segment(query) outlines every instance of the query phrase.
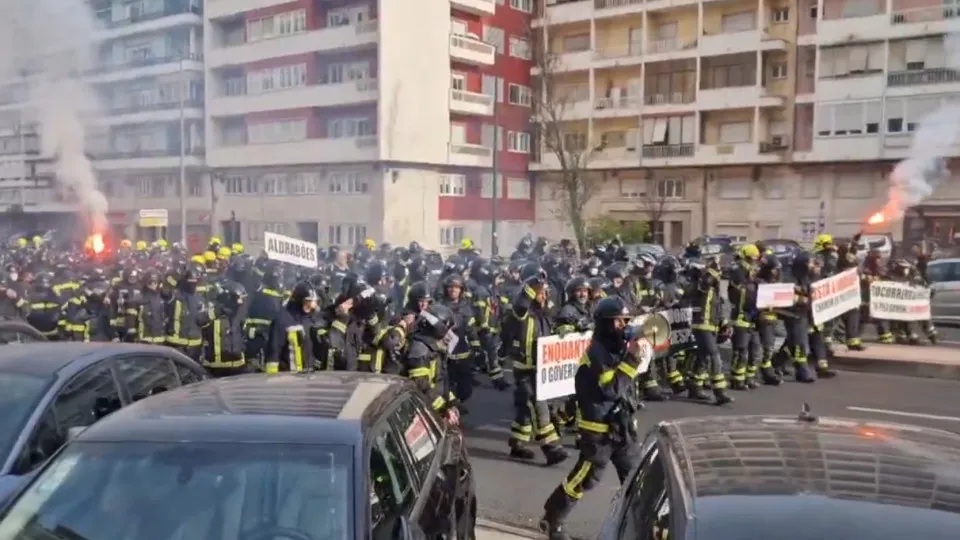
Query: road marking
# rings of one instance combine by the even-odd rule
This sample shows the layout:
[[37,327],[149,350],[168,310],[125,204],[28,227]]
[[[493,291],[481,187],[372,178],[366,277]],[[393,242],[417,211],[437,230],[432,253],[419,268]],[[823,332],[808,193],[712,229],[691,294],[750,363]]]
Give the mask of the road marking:
[[960,417],[937,415],[922,413],[916,413],[904,411],[859,407],[847,407],[847,409],[853,411],[888,415],[931,420],[954,422],[960,422]]

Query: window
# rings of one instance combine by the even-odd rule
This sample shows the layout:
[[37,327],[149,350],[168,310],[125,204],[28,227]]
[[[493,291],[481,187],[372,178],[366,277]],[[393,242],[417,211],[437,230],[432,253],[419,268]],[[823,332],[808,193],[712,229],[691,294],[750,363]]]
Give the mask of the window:
[[511,83],[508,86],[508,99],[510,104],[526,106],[531,106],[531,89],[528,87]]
[[371,476],[370,481],[371,519],[373,523],[373,538],[377,540],[391,538],[395,535],[400,518],[408,513],[415,501],[415,486],[403,460],[403,448],[392,430],[384,426],[381,433],[375,438],[371,451],[369,467]]
[[510,37],[509,46],[509,55],[512,57],[529,60],[531,59],[529,44],[525,39],[514,37]]
[[510,0],[510,7],[517,10],[522,11],[526,13],[531,13],[533,9],[532,8],[533,0]]
[[452,226],[454,227],[440,227],[440,246],[451,246],[458,245],[465,236],[464,227]]
[[492,75],[488,75],[484,74],[486,75],[482,75],[482,85],[481,92],[485,95],[493,97],[497,95],[498,89],[497,91],[498,78]]
[[821,184],[821,180],[819,176],[803,176],[801,184],[801,196],[805,199],[816,199],[820,198]]
[[882,108],[879,101],[862,101],[854,102],[825,103],[818,106],[815,115],[815,129],[818,137],[827,137],[872,134],[878,133],[881,119]]
[[530,149],[530,137],[529,133],[508,131],[507,134],[507,151],[518,153],[529,153]]
[[729,123],[724,123],[719,126],[719,139],[722,144],[731,144],[746,143],[752,141],[752,133],[753,127],[751,122],[731,122]]
[[77,376],[61,390],[55,401],[54,408],[54,413],[62,433],[66,435],[69,428],[90,426],[96,421],[121,408],[122,403],[118,389],[109,365],[102,365],[91,368]]
[[810,7],[809,12],[809,17],[812,19],[817,20],[818,18],[818,4],[814,4]]
[[926,97],[892,98],[886,99],[886,132],[891,134],[912,132],[916,130],[920,122],[925,118],[935,113],[944,105],[944,99],[940,96]]
[[270,144],[305,140],[307,136],[307,121],[304,119],[294,119],[252,124],[247,126],[247,144]]
[[369,183],[368,178],[362,171],[340,171],[328,173],[328,192],[335,194],[367,194],[369,187]]
[[682,199],[684,196],[684,189],[685,183],[683,179],[662,179],[657,181],[657,197],[661,199]]
[[886,51],[883,43],[873,43],[861,45],[836,47],[820,49],[820,67],[819,78],[829,78],[853,77],[881,73],[886,65]]
[[754,30],[756,27],[756,14],[752,11],[722,15],[721,22],[722,33],[734,33]]
[[838,176],[834,185],[834,197],[846,199],[868,199],[873,197],[874,187],[880,184],[876,181],[882,179],[875,174],[867,173],[858,173],[851,171],[839,176]]
[[620,179],[620,196],[628,198],[641,198],[647,195],[647,182],[643,179]]
[[351,248],[364,242],[367,236],[365,225],[355,225],[343,224],[341,225],[332,225],[328,227],[328,241],[329,245],[343,245]]
[[414,395],[409,395],[390,418],[398,432],[402,433],[411,463],[421,485],[430,485],[429,472],[437,453],[437,448],[442,436],[434,422],[429,417]]
[[773,11],[772,18],[773,22],[778,23],[784,23],[789,21],[789,8],[785,7],[783,8],[775,8]]
[[334,118],[327,121],[327,138],[352,138],[370,135],[374,134],[373,124],[369,118],[363,117],[358,117],[354,118]]
[[136,358],[122,358],[117,363],[117,372],[122,382],[128,389],[133,402],[170,390],[180,385],[171,360],[163,357],[138,357]]
[[733,177],[719,178],[719,187],[718,194],[720,199],[747,199],[751,198],[752,192],[751,188],[752,182],[751,178]]
[[787,76],[787,63],[776,63],[771,66],[771,77],[774,79],[785,79]]
[[465,175],[459,174],[446,174],[441,176],[440,183],[440,190],[439,192],[441,196],[464,196],[465,194],[466,179]]
[[261,242],[264,236],[264,232],[271,232],[277,234],[285,234],[287,229],[287,224],[279,222],[249,222],[247,226],[247,240],[253,242]]
[[531,184],[529,178],[508,178],[507,183],[507,199],[524,200],[529,200],[531,197]]
[[295,11],[278,14],[274,16],[276,32],[278,36],[290,35],[306,31],[306,10],[297,10]]
[[801,220],[800,227],[801,235],[801,242],[808,243],[813,242],[817,234],[818,227],[817,226],[817,220],[809,219],[811,220]]
[[462,91],[466,90],[466,75],[458,72],[454,72],[451,76],[451,89],[456,90]]
[[495,47],[498,54],[502,54],[505,52],[506,40],[506,35],[504,30],[500,28],[484,25],[483,30],[482,42],[483,41]]
[[666,537],[670,526],[670,508],[667,478],[657,449],[653,449],[644,459],[635,477],[629,482],[625,514],[618,537],[642,540],[653,540]]
[[883,9],[878,0],[844,0],[842,3],[842,18],[864,17],[874,15],[880,13]]
[[[489,199],[493,197],[493,177],[492,173],[484,173],[481,179],[481,197]],[[503,175],[498,173],[496,184],[496,193],[498,198],[503,198]]]
[[577,34],[575,35],[565,36],[563,39],[563,52],[577,52],[588,51],[590,48],[590,34]]

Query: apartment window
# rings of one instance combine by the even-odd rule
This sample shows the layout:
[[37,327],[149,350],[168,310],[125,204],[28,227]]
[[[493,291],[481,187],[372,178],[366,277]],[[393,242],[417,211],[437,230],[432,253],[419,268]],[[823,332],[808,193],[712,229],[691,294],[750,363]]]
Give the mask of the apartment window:
[[587,134],[580,132],[567,132],[562,134],[562,143],[564,151],[581,151],[587,148]]
[[366,194],[369,188],[367,176],[359,171],[341,171],[337,172],[331,172],[327,174],[328,184],[328,192],[335,194]]
[[718,194],[721,199],[750,199],[752,192],[751,187],[752,179],[745,177],[727,177],[719,179],[719,183]]
[[283,89],[306,86],[306,64],[297,64],[293,65],[280,67],[273,70],[273,76],[276,80],[275,86]]
[[[492,173],[483,173],[481,180],[481,197],[489,199],[493,197],[493,177]],[[503,198],[503,175],[498,173],[496,184],[496,193],[498,198]]]
[[667,145],[685,145],[694,143],[696,134],[696,125],[695,116],[678,116],[672,117],[649,119],[643,123],[643,146]]
[[465,196],[466,179],[465,175],[459,174],[446,174],[441,176],[439,194],[442,196]]
[[255,42],[275,37],[274,17],[268,17],[266,18],[254,20],[247,23],[247,43]]
[[886,116],[886,132],[891,134],[902,133],[907,133],[915,131],[922,120],[937,112],[944,105],[943,100],[940,96],[930,97],[887,98],[885,110]]
[[684,199],[684,188],[685,184],[683,179],[664,179],[658,180],[656,184],[657,188],[657,197],[660,199]]
[[247,240],[253,242],[261,242],[264,237],[264,232],[270,232],[276,234],[285,234],[287,231],[287,224],[279,222],[249,222],[247,225]]
[[880,13],[882,9],[878,0],[843,0],[842,7],[842,18],[849,18],[870,16]]
[[576,35],[565,36],[563,39],[563,44],[564,52],[577,52],[588,51],[590,48],[590,34],[574,34]]
[[533,9],[533,0],[510,0],[510,7],[517,10],[527,13],[531,13]]
[[834,194],[836,198],[853,199],[869,199],[873,197],[874,191],[874,187],[878,185],[876,181],[878,178],[876,174],[867,173],[859,173],[850,171],[845,174],[838,176],[834,185]]
[[451,76],[451,88],[454,90],[459,90],[461,91],[466,90],[466,75],[458,72],[454,72]]
[[482,30],[483,34],[482,39],[486,43],[495,47],[498,54],[503,54],[506,46],[506,35],[504,30],[500,28],[484,25]]
[[502,151],[504,147],[504,139],[502,126],[496,126],[489,124],[483,124],[481,127],[481,144],[488,148],[493,148],[496,141],[496,151]]
[[526,132],[519,132],[507,131],[507,151],[518,153],[529,153],[530,149],[530,134]]
[[776,8],[773,10],[772,17],[773,22],[778,23],[784,23],[789,21],[789,8],[784,7],[782,8]]
[[370,135],[374,133],[372,122],[369,118],[363,117],[355,118],[338,118],[330,119],[327,123],[327,138],[351,138]]
[[306,31],[306,10],[297,10],[291,12],[283,13],[276,15],[274,25],[278,36],[290,35]]
[[327,15],[327,24],[331,27],[339,27],[362,23],[369,19],[369,13],[366,6],[355,6],[355,7],[331,9]]
[[647,186],[647,182],[642,179],[620,179],[620,196],[628,198],[641,198],[646,196]]
[[507,199],[524,200],[529,200],[531,197],[531,184],[529,178],[507,178]]
[[364,242],[367,237],[365,225],[353,224],[337,224],[328,227],[328,241],[329,245],[342,245],[350,248]]
[[800,225],[801,241],[806,243],[813,242],[817,234],[818,228],[817,220],[813,219],[809,219],[805,220],[801,220]]
[[439,237],[440,245],[445,246],[454,246],[459,244],[465,236],[464,227],[455,226],[453,227],[441,227]]
[[787,76],[787,63],[776,63],[771,66],[771,77],[774,79],[785,79]]
[[814,20],[818,20],[818,5],[815,3],[810,7],[809,12],[809,17]]
[[815,115],[815,129],[818,137],[827,137],[872,134],[878,133],[882,114],[882,107],[880,101],[862,101],[856,102],[825,103],[818,106]]
[[510,104],[526,106],[530,106],[531,104],[532,90],[528,87],[511,83],[508,87],[508,98]]
[[512,57],[529,60],[531,59],[529,44],[525,39],[514,37],[510,37],[509,48],[509,55]]
[[752,122],[730,122],[719,125],[719,141],[723,144],[731,144],[746,143],[752,140]]
[[884,44],[880,43],[820,49],[820,78],[836,78],[878,73],[883,72],[886,61]]
[[754,30],[756,27],[756,15],[753,11],[744,12],[722,15],[721,22],[722,33],[734,33]]
[[306,139],[307,135],[307,122],[304,118],[271,122],[252,124],[247,127],[247,144],[269,144],[299,141]]
[[821,196],[821,178],[818,176],[803,176],[801,184],[801,196],[805,199],[819,199]]

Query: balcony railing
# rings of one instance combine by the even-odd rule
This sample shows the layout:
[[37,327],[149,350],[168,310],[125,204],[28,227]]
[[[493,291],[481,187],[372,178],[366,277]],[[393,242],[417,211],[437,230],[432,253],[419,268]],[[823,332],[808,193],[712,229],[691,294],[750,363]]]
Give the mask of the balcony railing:
[[132,114],[146,112],[180,109],[181,105],[185,108],[202,108],[204,104],[203,98],[193,97],[184,100],[182,103],[178,100],[160,102],[148,104],[113,105],[108,108],[108,112],[114,115]]
[[451,34],[451,44],[455,47],[461,48],[482,54],[489,54],[493,51],[495,51],[495,47],[482,41],[470,37],[457,34]]
[[952,19],[960,17],[960,7],[952,5],[941,5],[937,6],[931,6],[902,10],[893,11],[891,14],[891,24],[896,25],[900,24],[923,23],[940,21]]
[[[96,160],[135,159],[160,158],[167,157],[176,157],[180,155],[180,148],[169,148],[165,149],[146,150],[142,149],[134,150],[108,150],[90,151],[88,156]],[[185,154],[191,156],[199,156],[204,154],[205,150],[204,146],[188,146],[185,150]]]
[[649,93],[645,95],[644,101],[646,105],[680,105],[693,103],[696,98],[695,93],[691,92],[672,92],[668,93]]
[[165,17],[187,13],[191,13],[199,15],[203,15],[203,9],[199,6],[165,5],[163,9],[150,12],[137,14],[121,20],[102,20],[100,21],[104,28],[111,29],[119,28],[144,22],[160,19]]
[[637,42],[619,46],[595,51],[594,54],[595,59],[601,60],[606,59],[612,59],[627,58],[642,55],[642,43]]
[[[331,86],[354,85],[358,92],[369,92],[377,89],[377,79],[362,79],[364,80],[346,81],[335,83],[322,82],[287,88],[278,88],[268,91],[258,92],[251,95],[267,95],[294,90],[309,88],[319,88]],[[231,97],[248,95],[247,81],[246,78],[231,78],[223,81],[223,85],[219,94],[220,97]]]
[[489,106],[493,105],[493,96],[485,94],[460,90],[452,90],[451,96],[453,101],[459,101],[467,103]]
[[595,0],[595,9],[606,9],[624,7],[643,4],[642,3],[647,0]]
[[493,153],[491,148],[481,144],[467,143],[450,143],[450,149],[452,153],[484,157],[492,156]]
[[642,152],[643,158],[654,159],[658,159],[684,157],[693,157],[694,153],[694,144],[690,143],[688,144],[649,145],[643,146]]
[[133,59],[115,63],[111,62],[102,64],[88,71],[88,75],[100,74],[112,72],[129,70],[138,68],[184,61],[203,62],[203,55],[199,54],[188,54],[186,55],[171,55],[159,57],[153,57],[137,59]]
[[904,86],[945,83],[960,82],[960,72],[947,68],[927,68],[929,69],[893,72],[888,74],[888,86]]

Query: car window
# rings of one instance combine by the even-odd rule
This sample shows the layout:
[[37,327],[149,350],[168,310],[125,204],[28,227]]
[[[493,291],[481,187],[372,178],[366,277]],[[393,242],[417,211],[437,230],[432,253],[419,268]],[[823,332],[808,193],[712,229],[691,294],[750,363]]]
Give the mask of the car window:
[[0,372],[0,432],[0,463],[5,463],[7,458],[12,451],[18,439],[25,430],[32,415],[45,395],[52,381],[51,379],[16,373]]
[[38,422],[13,467],[14,474],[21,475],[28,474],[52,456],[66,441],[66,434],[58,426],[52,409],[47,409]]
[[123,382],[127,387],[133,402],[178,387],[180,382],[170,359],[163,357],[147,357],[120,358],[117,363],[118,372]]
[[441,436],[437,428],[419,407],[413,396],[409,396],[398,408],[392,417],[398,432],[402,433],[410,461],[413,465],[420,486],[426,485],[430,468],[437,453],[437,449]]
[[945,263],[930,264],[927,268],[927,280],[932,283],[952,281],[957,281],[957,268],[960,264],[956,263]]
[[65,434],[71,427],[86,427],[122,407],[122,403],[117,385],[109,365],[104,364],[87,370],[79,374],[65,386],[56,397],[54,405],[54,412],[59,429]]
[[0,330],[0,344],[12,344],[35,343],[35,342],[42,341],[29,333],[22,332],[15,330],[8,329],[6,330]]
[[370,487],[371,515],[375,539],[388,539],[393,538],[401,517],[407,515],[415,501],[415,491],[412,479],[403,458],[403,448],[395,432],[385,424],[379,434],[374,437],[369,466],[370,474]]
[[199,372],[201,368],[197,365],[197,370],[191,369],[186,363],[175,361],[173,362],[181,384],[186,385],[202,381],[203,379]]
[[658,449],[654,447],[644,460],[640,469],[628,489],[624,518],[621,527],[620,538],[635,538],[641,540],[659,540],[669,538],[670,506],[666,475]]

